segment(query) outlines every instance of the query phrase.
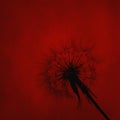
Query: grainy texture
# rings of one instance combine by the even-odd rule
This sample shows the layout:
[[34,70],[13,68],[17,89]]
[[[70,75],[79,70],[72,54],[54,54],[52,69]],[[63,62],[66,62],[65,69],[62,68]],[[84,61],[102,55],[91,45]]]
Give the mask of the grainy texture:
[[38,80],[37,74],[40,69],[38,65],[44,54],[42,53],[47,53],[49,47],[54,46],[58,46],[64,42],[74,37],[79,38],[81,33],[88,35],[91,39],[95,41],[95,48],[94,53],[96,57],[100,59],[100,64],[97,69],[98,69],[98,74],[97,79],[91,87],[93,91],[97,94],[99,103],[109,115],[112,120],[119,120],[120,98],[119,94],[120,88],[119,86],[120,82],[120,77],[119,73],[120,69],[120,53],[119,55],[120,47],[119,48],[120,42],[119,30],[120,26],[119,22],[120,20],[120,3],[115,0],[114,1],[100,0],[102,1],[86,0],[42,0],[1,0],[0,3],[0,120],[68,120],[102,120],[103,118],[99,113],[93,106],[89,104],[86,98],[82,97],[82,102],[80,110],[76,110],[75,103],[74,99],[70,100],[63,97],[55,97],[49,94],[48,94],[47,90],[42,87],[42,83],[38,84]]

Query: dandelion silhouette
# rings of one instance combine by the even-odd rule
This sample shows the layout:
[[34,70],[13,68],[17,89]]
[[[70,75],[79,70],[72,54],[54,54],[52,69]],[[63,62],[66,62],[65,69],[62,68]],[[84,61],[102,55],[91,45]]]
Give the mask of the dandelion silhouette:
[[54,91],[54,93],[63,93],[66,95],[70,94],[69,91],[68,85],[69,85],[75,95],[77,96],[78,102],[80,102],[79,88],[82,92],[87,98],[97,109],[104,117],[106,120],[110,120],[109,118],[99,105],[96,102],[93,98],[95,96],[93,93],[85,83],[85,81],[89,80],[91,81],[96,79],[96,73],[95,60],[93,56],[91,56],[90,52],[92,48],[81,48],[78,50],[77,51],[76,47],[69,46],[71,47],[64,47],[61,51],[51,50],[51,56],[50,56],[48,61],[47,62],[46,68],[44,72],[45,80],[46,80],[48,84],[50,89]]

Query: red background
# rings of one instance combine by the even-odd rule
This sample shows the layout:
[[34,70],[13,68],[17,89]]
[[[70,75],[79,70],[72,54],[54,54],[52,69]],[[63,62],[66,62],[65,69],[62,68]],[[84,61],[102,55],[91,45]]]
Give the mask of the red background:
[[74,37],[79,37],[81,32],[84,33],[94,40],[96,44],[95,50],[96,57],[100,59],[100,64],[98,67],[98,75],[97,79],[92,88],[98,97],[97,101],[102,107],[112,120],[119,120],[120,99],[119,90],[120,78],[119,74],[120,70],[120,55],[119,50],[120,40],[119,32],[120,22],[120,3],[115,1],[111,1],[103,0],[105,1],[81,0],[23,0],[25,1],[19,0],[16,1],[12,0],[1,0],[0,3],[0,120],[68,120],[105,120],[100,114],[83,96],[81,108],[77,111],[76,109],[74,100],[71,100],[64,97],[62,98],[51,95],[48,92],[42,85],[39,85],[37,74],[39,71],[38,63],[42,56],[44,52],[48,50],[48,48],[55,45],[59,46],[63,42],[61,40],[66,41]]

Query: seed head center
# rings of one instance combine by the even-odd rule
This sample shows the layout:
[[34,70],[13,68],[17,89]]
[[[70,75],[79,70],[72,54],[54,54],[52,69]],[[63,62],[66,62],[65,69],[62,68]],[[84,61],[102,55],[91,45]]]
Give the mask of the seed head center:
[[65,70],[63,72],[63,79],[72,80],[76,77],[78,76],[79,72],[78,68],[72,64],[70,62],[69,64]]

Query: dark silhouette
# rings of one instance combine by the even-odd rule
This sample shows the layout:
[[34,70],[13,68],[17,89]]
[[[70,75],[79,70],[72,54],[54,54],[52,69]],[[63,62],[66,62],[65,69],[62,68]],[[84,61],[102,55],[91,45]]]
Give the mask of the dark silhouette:
[[80,101],[80,95],[79,97],[78,86],[83,93],[84,95],[85,93],[85,95],[95,106],[98,110],[104,117],[106,120],[110,120],[110,119],[106,114],[96,102],[93,98],[92,95],[93,94],[87,86],[79,79],[78,74],[78,69],[71,64],[73,63],[69,63],[68,67],[63,72],[62,78],[65,80],[65,79],[69,80],[70,84],[71,87],[73,91],[76,95],[79,101]]
[[88,80],[92,81],[96,79],[96,60],[93,55],[92,57],[91,51],[93,48],[94,47],[87,48],[85,49],[81,47],[79,48],[75,48],[77,47],[72,45],[74,45],[74,43],[69,47],[67,47],[63,48],[63,51],[57,51],[52,49],[52,53],[51,56],[47,60],[47,64],[45,68],[44,74],[45,80],[47,83],[49,90],[49,91],[51,90],[54,94],[59,95],[57,94],[68,95],[69,97],[69,90],[67,86],[69,83],[71,88],[77,97],[78,101],[79,104],[80,102],[80,97],[79,90],[83,91],[82,92],[87,98],[97,109],[104,117],[106,120],[110,120],[110,119],[96,102],[93,98],[94,97],[96,97],[93,92],[89,89],[87,85],[85,85],[84,80]]

